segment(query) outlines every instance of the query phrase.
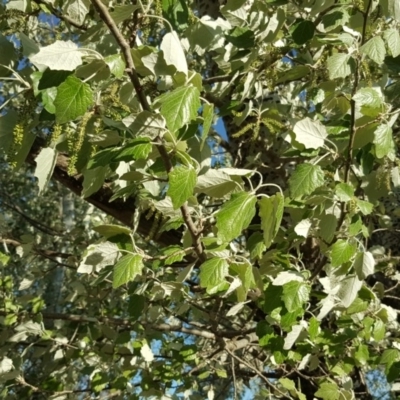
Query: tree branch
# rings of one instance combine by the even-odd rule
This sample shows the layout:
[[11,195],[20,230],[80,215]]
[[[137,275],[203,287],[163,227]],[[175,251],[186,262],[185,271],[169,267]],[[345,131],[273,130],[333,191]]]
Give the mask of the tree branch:
[[34,1],[38,4],[42,4],[43,5],[50,10],[53,15],[74,27],[84,31],[88,30],[87,26],[79,24],[71,18],[67,16],[60,12],[50,4],[42,0],[36,0]]
[[[86,201],[127,226],[132,228],[134,211],[136,207],[134,199],[129,199],[125,201],[122,199],[117,199],[111,202],[110,200],[113,194],[111,188],[106,184],[95,193],[85,199]],[[55,168],[52,177],[57,181],[77,195],[81,196],[83,188],[81,178],[77,176],[68,176],[68,170],[69,158],[64,154],[60,153],[57,158]],[[180,244],[182,233],[176,230],[161,233],[157,240],[160,244],[169,245]],[[27,163],[33,166],[37,166],[35,159],[44,145],[44,141],[37,137],[27,158]],[[147,219],[142,215],[137,232],[142,235],[147,236],[151,230],[153,223],[153,218]]]
[[[183,324],[171,325],[165,323],[155,324],[140,322],[146,329],[164,332],[179,332],[217,341],[224,337],[225,340],[243,336],[243,332],[239,331],[221,331],[214,333],[202,328],[191,328],[183,326]],[[108,317],[89,317],[84,315],[43,312],[40,315],[47,320],[61,320],[82,323],[102,323],[119,327],[122,327],[133,330],[137,329],[136,324],[127,319]],[[236,350],[243,348],[252,343],[257,343],[258,339],[257,335],[255,333],[251,333],[244,338],[236,341],[226,341],[226,348]],[[0,311],[0,316],[7,316],[7,311]],[[37,316],[37,314],[27,313],[32,318]],[[26,315],[23,311],[20,315]]]
[[239,363],[244,365],[252,371],[258,376],[266,383],[269,388],[275,391],[280,394],[281,398],[288,399],[292,399],[284,393],[273,384],[269,379],[265,377],[263,373],[244,360],[237,356],[230,350],[227,347],[226,350],[230,356],[238,361]]
[[[127,67],[125,70],[131,81],[143,109],[150,112],[153,112],[148,102],[134,65],[130,47],[109,13],[108,8],[103,4],[101,0],[91,0],[98,13],[113,35],[122,51]],[[201,261],[205,261],[206,258],[201,241],[201,232],[198,231],[191,217],[188,205],[186,203],[180,207],[180,208],[184,221],[191,235],[195,252]],[[167,151],[160,137],[156,137],[157,147],[168,174],[174,169]]]
[[[44,233],[49,235],[56,236],[62,236],[65,234],[62,232],[60,232],[44,224],[43,223],[32,218],[22,211],[22,209],[17,205],[5,202],[3,199],[1,203],[7,208],[15,212],[21,216],[26,220],[34,227]],[[9,194],[4,191],[0,191],[1,195],[8,198],[11,201],[16,202]]]

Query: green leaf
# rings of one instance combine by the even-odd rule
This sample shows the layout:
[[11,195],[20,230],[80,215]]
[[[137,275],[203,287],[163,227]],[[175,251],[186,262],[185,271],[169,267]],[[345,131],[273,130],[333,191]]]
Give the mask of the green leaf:
[[117,225],[108,224],[106,225],[101,225],[93,227],[92,229],[97,232],[101,235],[108,239],[114,236],[120,235],[121,234],[130,235],[132,231],[130,229],[123,226]]
[[40,80],[38,86],[38,90],[41,90],[40,91],[54,87],[57,87],[67,79],[67,77],[71,75],[72,73],[71,71],[59,70],[54,70],[46,69],[43,73],[39,78]]
[[355,100],[357,104],[363,106],[367,106],[375,108],[380,108],[382,104],[382,99],[380,95],[375,89],[371,88],[362,88],[353,96],[353,100]]
[[337,218],[335,215],[331,214],[326,214],[321,217],[321,218],[319,226],[320,232],[320,236],[328,243],[330,243],[333,239],[336,231],[337,225]]
[[287,335],[284,341],[284,344],[283,349],[286,350],[290,350],[299,338],[302,333],[304,330],[304,326],[299,324],[291,326],[291,330]]
[[264,243],[267,249],[269,248],[280,227],[284,209],[284,197],[279,193],[268,198],[264,197],[261,198],[258,203],[260,209],[259,213],[261,220],[261,226],[263,233]]
[[306,149],[317,149],[323,146],[325,138],[328,136],[325,126],[319,121],[314,121],[308,117],[296,123],[293,129],[293,131],[295,134],[296,141],[304,145]]
[[230,265],[230,271],[236,274],[240,279],[243,285],[237,289],[238,301],[241,302],[245,301],[247,297],[248,289],[255,287],[255,282],[252,265],[248,262],[241,263],[235,263]]
[[294,81],[298,80],[306,76],[310,73],[310,68],[307,66],[301,65],[297,65],[284,72],[279,73],[279,77],[276,81],[276,83],[280,83]]
[[354,354],[355,355],[355,359],[362,365],[368,364],[367,363],[370,357],[368,349],[368,346],[363,344],[360,344]]
[[[183,72],[186,76],[188,73],[188,68],[185,54],[182,47],[180,40],[176,32],[172,31],[167,33],[164,35],[159,49],[163,51],[164,58],[167,65],[173,65],[177,71]],[[171,128],[169,129],[175,130]]]
[[57,95],[57,88],[53,87],[44,90],[41,92],[44,109],[51,114],[55,114],[56,110],[54,103],[54,101]]
[[317,338],[319,333],[320,321],[318,321],[318,319],[313,316],[309,321],[309,326],[308,331],[310,338],[311,341],[313,341]]
[[[29,58],[32,55],[38,53],[40,49],[36,42],[32,39],[27,36],[23,33],[19,32],[18,36],[21,42],[22,46],[22,53],[25,57]],[[0,34],[0,53],[6,55],[7,53],[3,47],[3,42]],[[3,64],[8,65],[10,64],[8,63],[6,59],[2,60]],[[8,54],[10,58],[11,57],[14,56],[12,52]],[[0,77],[1,75],[1,68],[0,70]],[[7,41],[10,45],[11,43]]]
[[396,349],[385,349],[380,359],[380,364],[388,364],[390,365],[400,359],[400,351]]
[[74,120],[80,116],[84,115],[93,102],[93,95],[90,86],[74,76],[69,76],[58,88],[57,95],[54,104],[56,108],[56,113],[55,111],[57,122],[60,124]]
[[167,19],[171,24],[175,30],[179,31],[187,27],[187,25],[189,14],[188,8],[187,4],[185,0],[162,0],[162,5],[163,17]]
[[109,265],[113,265],[119,256],[119,249],[117,245],[113,243],[109,242],[102,242],[104,243],[93,244],[88,247],[82,260],[77,270],[78,273],[92,273],[94,269],[94,271],[99,271],[105,267]]
[[255,258],[261,259],[263,253],[266,249],[266,247],[264,243],[263,236],[260,232],[254,232],[248,239],[246,243],[247,248],[250,252],[250,258],[253,259],[257,259]]
[[109,165],[117,152],[118,151],[114,148],[110,149],[111,148],[107,148],[96,153],[89,161],[89,162],[86,168],[91,169],[99,167],[104,167]]
[[212,197],[217,198],[221,198],[225,196],[234,190],[238,187],[237,183],[231,179],[229,175],[225,174],[223,170],[209,169],[206,173],[198,177],[197,182],[195,189],[195,193],[204,193]]
[[350,185],[346,183],[341,183],[337,185],[336,184],[335,192],[340,201],[345,202],[347,202],[353,199],[354,195],[354,188]]
[[282,385],[282,387],[290,391],[292,391],[296,390],[296,386],[293,381],[287,378],[280,378],[279,381],[280,385]]
[[400,22],[400,3],[396,0],[388,0],[387,5],[388,3],[388,8],[387,13],[388,17],[393,18],[398,22]]
[[201,287],[206,288],[208,292],[214,288],[217,287],[225,282],[225,278],[228,274],[229,270],[229,265],[225,259],[215,257],[208,260],[203,263],[200,267],[200,283]]
[[235,27],[233,31],[228,35],[226,35],[226,40],[234,45],[235,47],[245,49],[251,48],[254,46],[255,42],[255,38],[254,34],[251,30],[246,27]]
[[7,255],[0,251],[0,266],[4,266],[7,265],[8,261],[10,260],[10,256]]
[[303,20],[296,24],[294,28],[291,33],[292,37],[294,41],[297,45],[302,45],[313,38],[315,30],[315,26],[313,22],[307,20]]
[[141,273],[144,266],[142,260],[142,256],[138,254],[133,255],[131,254],[127,254],[118,261],[114,267],[113,278],[113,289],[117,288],[122,285],[134,280],[137,275]]
[[165,119],[159,114],[152,113],[146,110],[141,112],[136,116],[134,120],[126,118],[125,117],[122,121],[129,129],[135,136],[148,137],[152,139],[156,138],[166,131],[165,124]]
[[377,158],[382,158],[388,155],[394,148],[392,129],[388,124],[383,123],[378,126],[374,133],[374,139],[373,143],[375,144],[375,150]]
[[97,192],[103,186],[107,172],[109,171],[108,167],[95,167],[97,168],[88,169],[83,172],[83,176],[84,178],[83,183],[82,198],[86,198]]
[[379,319],[375,321],[373,331],[373,336],[375,341],[379,343],[380,341],[384,340],[386,332],[386,327],[384,323],[384,322]]
[[379,36],[374,36],[361,47],[360,50],[363,53],[367,55],[374,61],[379,65],[383,64],[386,55],[385,46],[383,39]]
[[87,15],[89,11],[90,5],[90,1],[88,0],[73,0],[66,3],[67,5],[66,10],[69,17],[73,20],[79,24],[83,24]]
[[216,215],[216,223],[218,230],[218,238],[222,243],[227,243],[239,236],[243,230],[248,227],[255,214],[255,205],[257,200],[255,195],[247,192],[241,192],[232,195],[231,199],[223,205],[220,211]]
[[140,7],[137,3],[137,5],[125,4],[127,5],[114,5],[113,9],[110,13],[111,16],[117,25],[126,20],[130,18],[135,10],[140,9]]
[[[11,66],[16,56],[14,47],[12,43],[4,36],[0,33],[0,48],[1,60],[0,64],[8,66]],[[0,66],[0,75],[1,77],[8,76],[11,74],[10,70],[5,68],[2,66]]]
[[354,275],[348,275],[340,282],[338,291],[335,296],[340,300],[343,306],[347,308],[353,303],[357,296],[359,291],[362,286],[362,282]]
[[114,155],[112,161],[119,162],[123,161],[128,162],[135,160],[146,159],[152,150],[152,146],[148,138],[138,138],[131,141]]
[[316,396],[323,399],[324,400],[338,400],[341,396],[339,388],[336,384],[337,383],[330,383],[324,382],[326,383],[322,383],[315,395]]
[[47,186],[50,180],[53,173],[57,158],[58,152],[52,148],[43,148],[35,159],[36,162],[35,175],[38,179],[39,190],[39,194],[43,192],[43,191]]
[[108,79],[110,76],[110,70],[108,66],[103,59],[95,59],[84,65],[77,68],[75,72],[76,77],[80,78],[84,81],[91,80],[97,82]]
[[183,205],[193,193],[197,178],[196,171],[192,168],[181,165],[182,166],[175,167],[169,174],[169,186],[168,190],[167,195],[171,197],[174,209],[177,209]]
[[133,320],[134,321],[140,318],[143,314],[147,302],[147,298],[143,295],[132,294],[129,296],[128,309],[129,315],[132,321]]
[[291,281],[283,286],[283,293],[282,298],[288,311],[291,312],[301,309],[305,302],[307,302],[309,298],[310,290],[309,286],[302,282],[295,281]]
[[314,190],[324,184],[324,173],[320,166],[316,165],[308,164],[299,164],[289,180],[289,186],[291,195],[293,199],[299,198],[305,195],[311,194]]
[[359,210],[360,210],[363,215],[368,215],[372,213],[374,206],[373,204],[364,200],[356,199],[356,203]]
[[330,79],[344,78],[351,74],[351,66],[350,62],[351,56],[347,54],[343,53],[337,53],[328,58],[327,63],[329,74]]
[[203,109],[202,113],[204,121],[203,123],[202,138],[200,150],[202,150],[203,147],[206,142],[207,137],[208,139],[208,134],[212,124],[214,115],[214,105],[212,104],[207,104],[207,103],[203,105]]
[[185,87],[180,87],[169,93],[162,96],[159,100],[162,104],[161,109],[161,113],[165,118],[169,129],[174,132],[197,117],[198,110],[200,107],[200,94],[197,88],[192,86],[183,86]]
[[78,45],[70,40],[66,41],[60,41],[59,40],[48,46],[42,47],[39,52],[31,57],[30,60],[33,64],[46,66],[52,70],[60,70],[73,71],[82,64],[82,52]]
[[347,242],[347,241],[341,239],[334,243],[331,247],[331,254],[330,254],[332,266],[337,267],[347,262],[352,258],[355,253],[357,249],[355,245]]
[[373,256],[372,253],[368,252],[359,252],[356,256],[353,265],[359,279],[362,280],[364,279],[375,272],[375,261]]
[[[330,11],[323,15],[322,19],[322,23],[324,26],[325,32],[329,32],[335,29],[340,26],[346,25],[350,18],[350,17],[346,9],[346,8],[335,7]],[[315,3],[315,5],[319,4],[320,3]]]
[[108,66],[111,72],[116,78],[120,78],[124,75],[125,69],[125,63],[123,59],[121,54],[115,54],[105,58],[105,60],[104,60]]

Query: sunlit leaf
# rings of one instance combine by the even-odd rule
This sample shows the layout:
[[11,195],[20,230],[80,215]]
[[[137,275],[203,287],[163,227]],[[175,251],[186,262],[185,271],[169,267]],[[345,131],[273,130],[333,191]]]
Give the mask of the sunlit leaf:
[[302,307],[309,298],[310,290],[309,286],[302,282],[295,281],[291,281],[283,286],[283,300],[288,311],[290,312],[295,311]]
[[302,196],[310,194],[317,188],[324,184],[324,174],[320,166],[316,165],[308,164],[299,164],[289,180],[289,185],[291,196],[294,198],[298,198]]
[[348,241],[340,239],[332,245],[331,250],[331,259],[333,267],[337,267],[348,261],[352,258],[356,251],[356,246]]
[[141,274],[142,270],[144,266],[142,260],[142,256],[135,254],[127,254],[120,259],[115,265],[113,275],[113,288],[116,288],[133,280],[137,275]]
[[260,209],[259,213],[261,220],[261,226],[263,233],[264,243],[267,249],[271,246],[272,242],[278,231],[280,226],[283,214],[284,206],[284,200],[282,195],[279,193],[268,198],[262,197],[258,204]]
[[189,168],[182,165],[173,169],[169,174],[169,187],[167,193],[171,198],[173,203],[174,209],[181,207],[193,193],[194,188],[196,184],[197,177],[196,172],[193,168]]
[[379,65],[383,63],[386,54],[384,41],[383,40],[380,36],[375,36],[368,40],[360,49],[361,52],[367,55],[374,61]]
[[305,146],[305,148],[309,149],[311,148],[316,149],[324,145],[324,140],[327,136],[327,132],[325,127],[322,123],[318,121],[313,121],[308,117],[296,123],[293,129],[297,141]]
[[91,87],[74,76],[69,76],[58,88],[56,99],[54,101],[56,119],[60,124],[74,120],[87,112],[89,106],[91,106],[93,102],[93,97]]
[[49,182],[53,173],[57,158],[57,151],[52,148],[47,147],[42,149],[39,155],[35,159],[36,163],[35,176],[38,178],[39,192],[40,193],[45,189]]
[[228,273],[228,264],[226,260],[219,258],[211,258],[203,263],[200,268],[200,282],[201,286],[207,289],[207,291],[212,289],[225,282],[225,278]]
[[197,117],[197,113],[200,106],[200,94],[197,88],[192,86],[184,86],[186,87],[181,87],[163,96],[158,100],[162,103],[161,112],[165,118],[169,129],[174,132]]
[[221,242],[228,242],[240,235],[241,233],[250,223],[255,214],[256,195],[245,192],[241,192],[232,195],[231,199],[223,205],[220,211],[216,215],[218,233],[218,237]]
[[356,256],[353,265],[359,279],[362,280],[366,278],[368,276],[374,273],[375,261],[373,256],[370,252],[366,251],[368,252],[359,252]]
[[350,75],[351,71],[351,66],[350,62],[351,56],[347,54],[343,53],[337,53],[328,58],[327,63],[328,67],[329,75],[331,79],[340,78],[344,78],[349,75]]
[[46,66],[53,70],[63,70],[72,71],[82,64],[82,53],[77,44],[71,41],[63,41],[57,40],[52,44],[41,48],[39,52],[31,57],[30,59],[32,63]]
[[184,52],[177,33],[173,31],[166,34],[164,36],[161,43],[160,48],[163,52],[165,61],[166,61],[167,65],[171,65],[175,66],[176,70],[188,74],[188,68],[185,54]]

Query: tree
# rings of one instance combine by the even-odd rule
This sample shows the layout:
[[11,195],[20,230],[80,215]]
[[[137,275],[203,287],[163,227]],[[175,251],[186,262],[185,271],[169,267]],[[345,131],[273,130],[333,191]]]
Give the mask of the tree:
[[[400,371],[398,336],[398,216],[399,161],[397,147],[399,103],[400,9],[396,0],[270,0],[229,0],[221,8],[203,1],[161,0],[104,3],[100,0],[56,1],[9,1],[0,10],[1,91],[0,146],[3,158],[1,199],[1,327],[0,380],[4,398],[182,398],[245,398],[248,387],[253,398],[314,399],[388,398]],[[215,130],[216,121],[223,121],[228,137]],[[71,198],[67,189],[80,197]]]

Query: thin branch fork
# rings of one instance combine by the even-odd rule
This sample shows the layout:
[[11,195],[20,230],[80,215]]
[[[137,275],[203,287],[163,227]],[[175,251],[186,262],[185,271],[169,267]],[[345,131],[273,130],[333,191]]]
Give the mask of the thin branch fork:
[[85,31],[89,28],[85,25],[82,25],[76,22],[76,21],[60,12],[55,8],[54,9],[53,5],[42,0],[36,0],[34,1],[38,4],[42,4],[43,5],[50,10],[53,15],[74,27],[81,30]]
[[[243,336],[243,332],[239,331],[221,331],[214,333],[200,327],[192,328],[186,327],[182,324],[172,325],[165,323],[156,324],[148,323],[148,324],[141,322],[142,325],[147,329],[165,332],[179,332],[204,338],[214,340],[220,340],[221,338],[232,339],[232,343],[228,342],[227,344],[228,348],[236,349],[245,347],[251,343],[257,341],[257,337],[255,333],[248,334],[245,338],[235,341],[234,338]],[[56,313],[49,313],[43,312],[42,315],[43,319],[52,320],[62,320],[80,323],[100,323],[127,328],[133,330],[137,329],[136,324],[127,319],[107,317],[89,317],[84,315]],[[0,316],[7,316],[7,311],[0,311]],[[27,313],[30,317],[34,318],[38,314]],[[21,316],[27,314],[20,313]]]
[[[148,102],[134,65],[130,47],[128,43],[118,28],[111,16],[107,7],[103,4],[101,0],[91,0],[93,5],[108,28],[116,40],[123,54],[127,67],[125,71],[129,77],[133,85],[142,108],[146,111],[153,112]],[[206,258],[200,238],[201,234],[196,227],[189,210],[186,202],[180,208],[184,221],[191,235],[195,251],[201,262],[205,262]],[[171,172],[173,168],[171,160],[165,147],[162,142],[162,140],[159,136],[157,139],[157,147],[166,169],[167,174]]]
[[[43,249],[39,249],[35,247],[34,250],[37,254],[43,256],[47,258],[52,259],[52,257],[57,257],[66,259],[72,256],[72,254]],[[21,246],[24,244],[16,240],[8,238],[0,237],[0,242],[15,247]]]
[[[43,223],[32,218],[22,211],[22,209],[17,205],[6,202],[3,199],[1,202],[3,206],[15,212],[21,216],[31,224],[32,226],[46,234],[54,236],[64,236],[65,234],[54,229],[44,224]],[[8,193],[4,191],[0,191],[1,196],[7,197],[10,201],[10,202],[14,201]]]

